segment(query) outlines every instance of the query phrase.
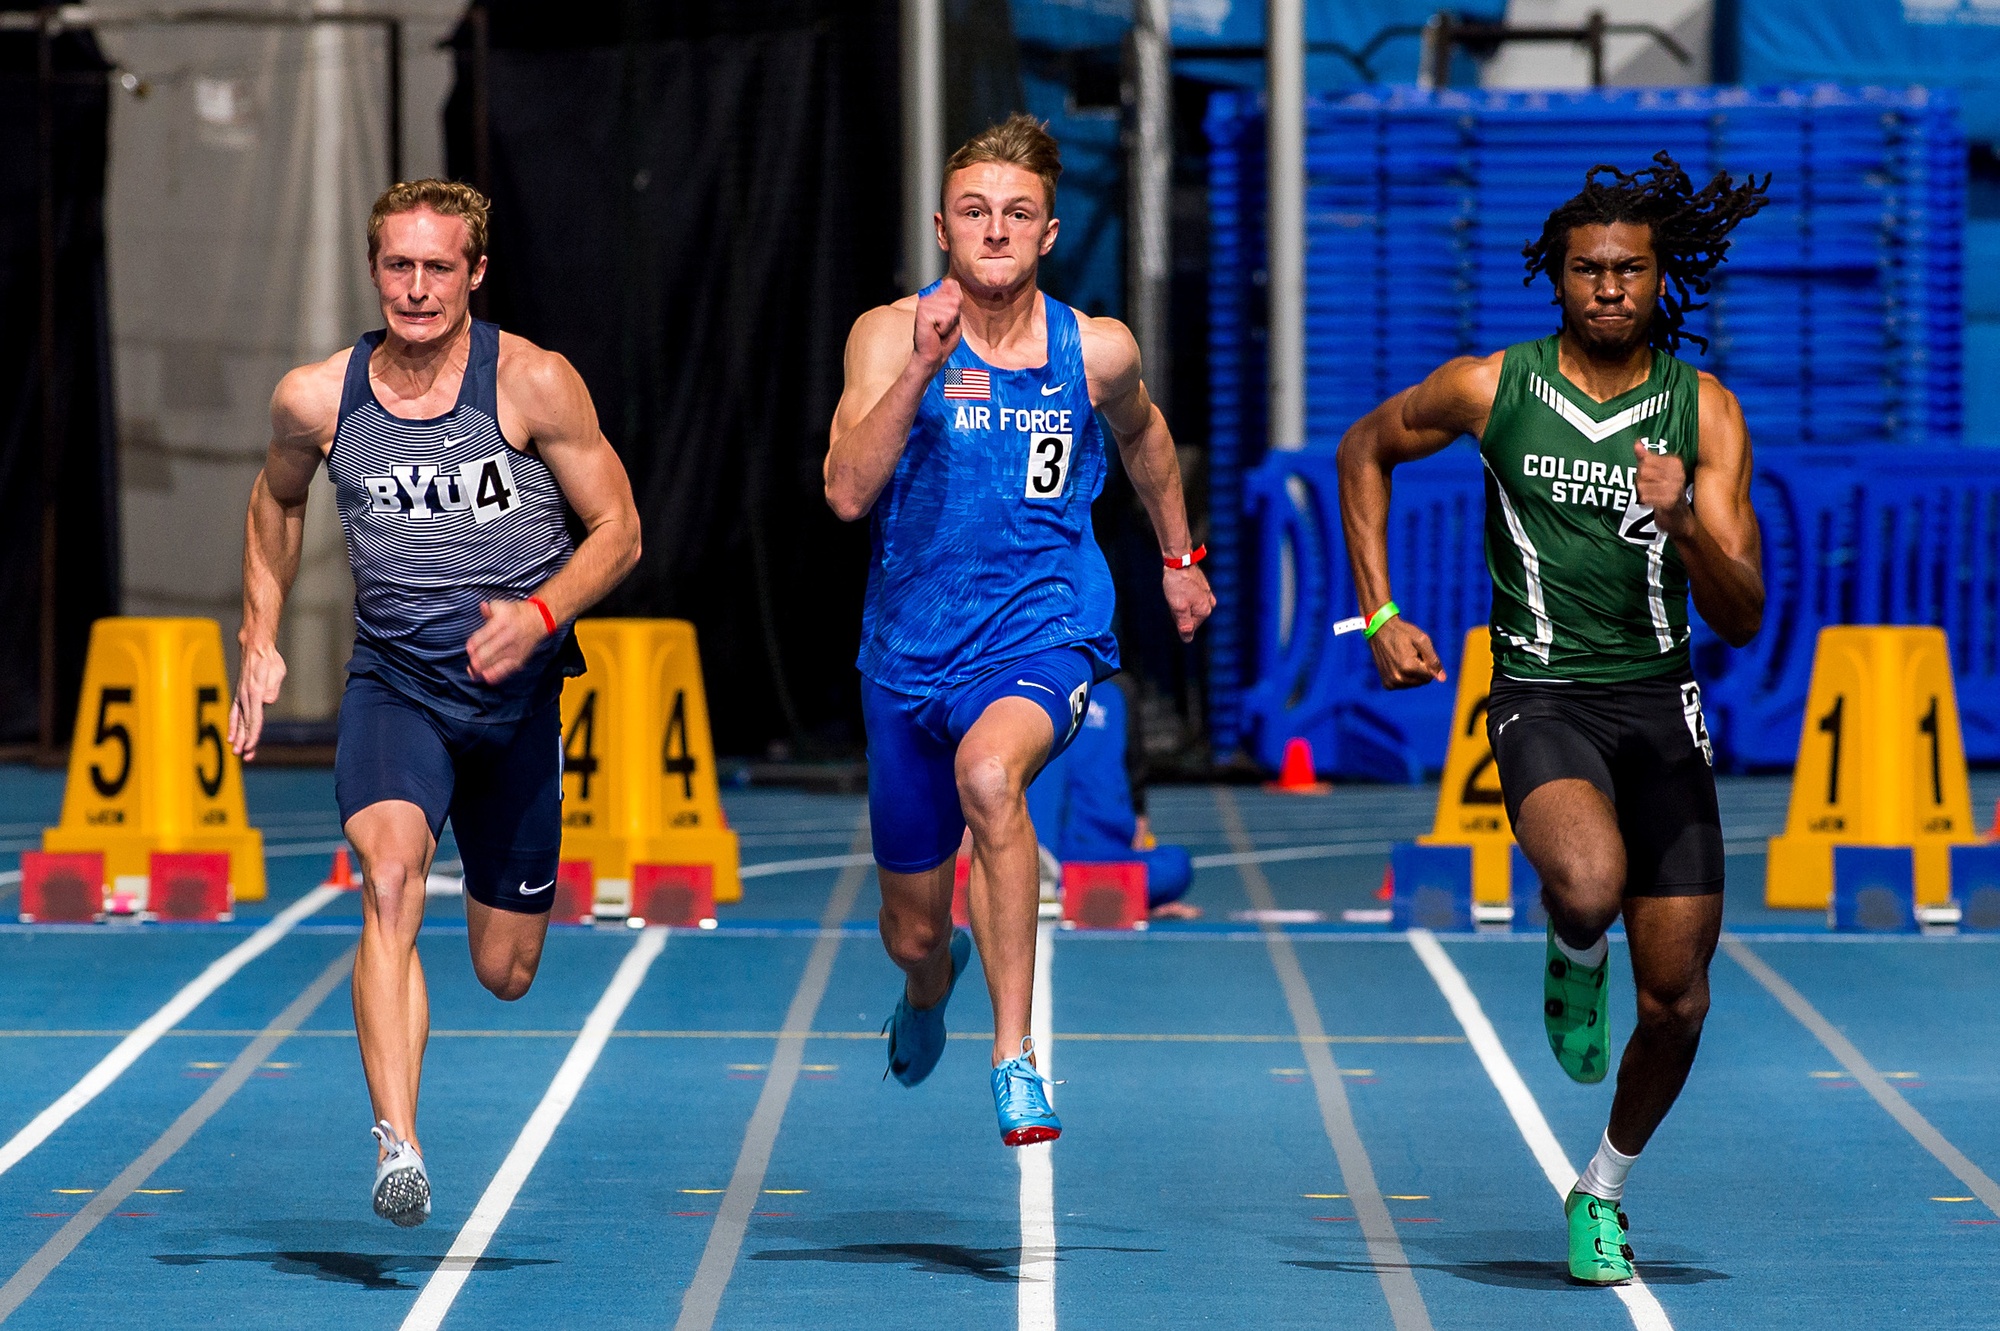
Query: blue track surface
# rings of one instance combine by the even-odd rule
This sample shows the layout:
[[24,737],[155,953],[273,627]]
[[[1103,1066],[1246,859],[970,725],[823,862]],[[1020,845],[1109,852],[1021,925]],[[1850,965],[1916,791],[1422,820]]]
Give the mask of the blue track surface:
[[[1393,1327],[1391,1302],[1340,1161],[1296,1005],[1315,1010],[1338,1089],[1390,1217],[1419,1315],[1435,1328],[1543,1328],[1574,1314],[1606,1328],[1642,1325],[1612,1293],[1568,1286],[1559,1202],[1460,1018],[1410,942],[1382,928],[1340,924],[1342,910],[1371,908],[1391,841],[1428,828],[1434,790],[1358,786],[1308,800],[1188,787],[1154,791],[1155,829],[1203,857],[1318,846],[1311,858],[1200,867],[1190,897],[1205,919],[1136,936],[1055,932],[1049,966],[1052,1064],[1067,1135],[1051,1149],[1055,1259],[1023,1237],[1032,1208],[1019,1157],[998,1144],[985,1069],[990,1022],[981,975],[968,973],[950,1012],[955,1039],[932,1080],[912,1091],[882,1079],[882,1026],[899,984],[873,933],[873,873],[839,864],[755,873],[714,932],[671,934],[443,1316],[446,1327],[673,1327],[707,1253],[722,1327]],[[344,981],[66,1254],[47,1245],[212,1087],[259,1033],[355,945],[359,914],[350,895],[314,913],[235,974],[0,1176],[0,1310],[11,1327],[403,1327],[640,936],[624,929],[555,929],[535,988],[521,1003],[498,1004],[472,978],[455,901],[434,897],[423,950],[434,1010],[421,1124],[437,1205],[428,1227],[399,1231],[369,1213],[373,1150]],[[1985,1180],[2000,1169],[2000,939],[1829,939],[1818,918],[1763,909],[1761,840],[1783,820],[1783,781],[1726,781],[1730,930],[1866,1060],[1862,1079],[1740,961],[1718,955],[1709,1032],[1689,1088],[1635,1171],[1626,1198],[1642,1273],[1671,1327],[2000,1326],[2000,1216],[1868,1088],[1874,1072]],[[338,834],[326,772],[259,772],[250,776],[251,812],[270,842],[272,896],[224,927],[0,928],[0,1141],[16,1136],[182,988],[319,882]],[[1582,1166],[1601,1132],[1612,1089],[1570,1084],[1548,1058],[1539,1019],[1538,940],[1488,933],[1440,939],[1571,1164]],[[742,790],[727,800],[750,866],[852,855],[860,799]],[[0,768],[0,874],[57,812],[58,775]],[[1265,886],[1280,909],[1321,911],[1326,923],[1266,931],[1245,916]],[[779,1037],[810,976],[816,948],[825,984],[803,1041]],[[747,1213],[732,1261],[727,1248],[732,1180]],[[1630,987],[1612,1001],[1618,1040],[1630,1029]],[[819,929],[843,889],[852,900],[839,931]],[[1053,1321],[1022,1296],[1045,1290],[1053,1271]],[[1981,773],[1974,794],[1986,808],[2000,781]]]

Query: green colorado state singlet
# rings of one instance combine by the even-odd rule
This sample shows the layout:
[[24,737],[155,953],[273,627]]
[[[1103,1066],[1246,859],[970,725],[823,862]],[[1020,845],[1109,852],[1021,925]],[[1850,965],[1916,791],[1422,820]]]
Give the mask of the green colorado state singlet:
[[1636,503],[1634,443],[1682,458],[1692,478],[1698,447],[1698,374],[1692,367],[1657,349],[1647,381],[1610,401],[1597,404],[1558,372],[1558,335],[1507,348],[1493,409],[1480,445],[1487,478],[1485,549],[1493,584],[1491,623],[1495,670],[1509,677],[1607,683],[1684,673],[1689,667],[1686,572],[1666,536],[1656,530],[1651,509]]

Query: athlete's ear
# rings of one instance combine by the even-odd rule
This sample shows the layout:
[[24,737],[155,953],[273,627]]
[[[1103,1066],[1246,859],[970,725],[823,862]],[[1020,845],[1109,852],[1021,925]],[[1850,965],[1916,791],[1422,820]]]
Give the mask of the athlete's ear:
[[1060,225],[1060,218],[1050,217],[1044,235],[1041,240],[1038,250],[1039,256],[1046,257],[1052,250],[1056,240]]
[[486,255],[482,255],[474,266],[470,277],[468,291],[476,291],[482,283],[487,267],[488,259]]
[[938,246],[940,250],[948,253],[950,248],[944,213],[939,211],[934,214],[934,227]]

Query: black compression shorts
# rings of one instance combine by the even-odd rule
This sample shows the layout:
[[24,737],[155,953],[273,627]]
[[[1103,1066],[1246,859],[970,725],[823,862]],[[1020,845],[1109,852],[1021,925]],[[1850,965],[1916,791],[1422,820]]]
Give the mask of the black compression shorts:
[[1724,853],[1710,745],[1697,684],[1691,679],[1670,677],[1606,684],[1531,682],[1496,676],[1488,699],[1487,726],[1509,818],[1518,821],[1522,802],[1535,789],[1553,780],[1581,778],[1602,791],[1615,807],[1627,855],[1627,896],[1701,895],[1723,890]]

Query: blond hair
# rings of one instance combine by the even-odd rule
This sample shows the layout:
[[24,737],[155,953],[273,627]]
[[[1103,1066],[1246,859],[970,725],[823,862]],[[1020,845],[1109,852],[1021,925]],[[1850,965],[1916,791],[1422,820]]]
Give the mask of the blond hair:
[[981,163],[999,163],[1021,167],[1039,177],[1044,187],[1046,205],[1053,214],[1058,179],[1062,171],[1059,146],[1047,129],[1046,123],[1024,113],[1016,113],[1007,119],[976,134],[955,151],[947,161],[943,178],[947,185],[956,172]]
[[397,183],[381,194],[372,207],[367,226],[367,254],[372,266],[379,252],[381,229],[386,219],[393,215],[427,209],[441,216],[459,218],[466,226],[465,254],[469,265],[476,266],[487,250],[489,200],[475,189],[463,183],[427,178]]

